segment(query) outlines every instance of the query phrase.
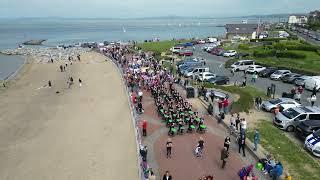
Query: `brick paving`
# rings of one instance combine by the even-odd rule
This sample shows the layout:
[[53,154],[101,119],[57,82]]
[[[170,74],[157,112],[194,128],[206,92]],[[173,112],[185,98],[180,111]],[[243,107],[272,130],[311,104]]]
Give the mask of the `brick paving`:
[[[189,99],[188,101],[192,103],[194,109],[198,111],[200,116],[203,116],[208,129],[206,133],[202,134],[195,133],[191,134],[186,133],[182,135],[177,135],[171,138],[173,142],[172,156],[171,160],[166,158],[166,142],[169,137],[167,134],[168,133],[168,129],[159,117],[152,97],[151,96],[150,92],[144,91],[144,100],[143,98],[144,113],[140,116],[140,120],[145,119],[148,123],[148,136],[143,139],[143,144],[148,147],[148,163],[156,174],[158,179],[162,178],[162,175],[168,170],[172,175],[174,179],[183,180],[196,180],[205,175],[213,175],[215,179],[224,180],[228,180],[239,179],[237,173],[240,168],[254,161],[254,159],[248,155],[244,158],[238,154],[238,147],[233,138],[230,147],[230,155],[225,169],[221,169],[222,163],[220,159],[220,152],[223,147],[224,139],[228,134],[222,125],[218,124],[212,117],[206,114],[206,112],[196,99]],[[205,142],[204,156],[200,158],[196,158],[194,155],[194,151],[200,136],[204,138]]]

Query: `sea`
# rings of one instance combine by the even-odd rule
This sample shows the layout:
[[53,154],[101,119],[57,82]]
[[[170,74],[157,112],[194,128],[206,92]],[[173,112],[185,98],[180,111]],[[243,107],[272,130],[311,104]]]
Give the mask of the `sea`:
[[[10,19],[0,19],[0,49],[11,49],[16,48],[25,41],[37,39],[46,39],[42,46],[53,47],[60,45],[66,45],[84,42],[122,41],[125,42],[131,40],[139,41],[150,40],[157,38],[164,40],[186,38],[204,38],[209,36],[222,37],[227,33],[223,25],[230,23],[242,23],[243,17],[227,18],[185,18],[167,17],[165,18],[151,18],[129,19],[96,19],[92,18],[80,19],[56,18],[32,18]],[[16,56],[11,57],[0,55],[0,79],[4,79],[17,70],[24,62],[24,58]],[[244,19],[249,23],[268,22],[279,22],[279,17],[267,17],[263,18],[255,17],[249,17]]]

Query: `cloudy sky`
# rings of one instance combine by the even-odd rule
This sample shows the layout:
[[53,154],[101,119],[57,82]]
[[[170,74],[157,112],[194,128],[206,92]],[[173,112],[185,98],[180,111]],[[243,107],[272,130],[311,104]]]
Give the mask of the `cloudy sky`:
[[0,17],[73,17],[93,17],[116,18],[148,17],[171,16],[195,16],[218,17],[226,17],[244,15],[271,14],[286,13],[301,13],[316,9],[320,9],[320,0],[0,0]]

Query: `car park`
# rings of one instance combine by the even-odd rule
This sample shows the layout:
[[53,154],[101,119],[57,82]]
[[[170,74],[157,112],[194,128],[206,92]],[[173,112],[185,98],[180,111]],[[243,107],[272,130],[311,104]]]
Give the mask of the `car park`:
[[317,91],[320,91],[320,76],[314,76],[310,78],[305,81],[305,89],[312,91],[315,87]]
[[212,83],[210,84],[221,85],[228,84],[230,80],[229,81],[229,77],[225,76],[215,76],[217,77],[208,79],[208,82]]
[[298,106],[301,105],[293,99],[289,98],[275,98],[277,99],[272,99],[265,101],[263,101],[261,105],[262,109],[263,109],[269,112],[272,111],[280,105],[283,104],[290,104]]
[[250,65],[246,71],[246,73],[252,73],[250,74],[254,73],[258,73],[263,70],[267,68],[264,67],[259,65],[251,65],[251,67]]
[[276,71],[272,74],[270,75],[270,79],[275,80],[279,80],[283,77],[291,73],[291,71],[289,70],[278,70]]
[[223,55],[225,57],[232,57],[236,56],[237,52],[234,50],[230,50],[226,51]]
[[200,81],[206,81],[212,78],[215,78],[216,76],[216,75],[210,72],[204,72],[202,73],[198,73],[200,74],[196,75],[195,79],[199,80]]
[[282,79],[281,80],[286,83],[294,83],[295,79],[300,77],[303,75],[295,73],[291,73],[286,76],[282,77]]
[[307,120],[302,122],[297,125],[295,133],[296,135],[299,139],[303,139],[303,140],[308,136],[314,132],[320,129],[320,120]]
[[313,133],[306,137],[304,145],[304,147],[308,150],[314,155],[317,157],[320,157],[320,130],[318,130],[314,132]]
[[256,63],[252,60],[242,60],[238,61],[232,64],[231,67],[234,71],[244,71],[248,69],[249,67],[250,66],[255,64]]
[[295,127],[301,122],[307,120],[320,120],[320,108],[316,106],[310,107],[312,106],[308,106],[304,107],[302,106],[300,107],[290,108],[281,112],[277,113],[277,114],[274,119],[273,122],[275,126],[283,130],[290,131],[290,132],[295,130]]
[[278,70],[274,67],[269,67],[263,70],[258,73],[259,77],[270,77],[270,75],[274,73],[274,72]]

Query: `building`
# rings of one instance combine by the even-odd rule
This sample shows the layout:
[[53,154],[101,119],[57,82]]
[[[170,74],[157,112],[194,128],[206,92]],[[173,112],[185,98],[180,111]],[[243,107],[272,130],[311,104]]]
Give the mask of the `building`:
[[306,24],[308,20],[308,17],[304,15],[290,15],[288,21],[289,24]]
[[259,25],[257,24],[226,24],[226,26],[225,26],[227,31],[226,34],[226,38],[230,40],[233,39],[255,39],[258,33],[262,31],[259,27]]

